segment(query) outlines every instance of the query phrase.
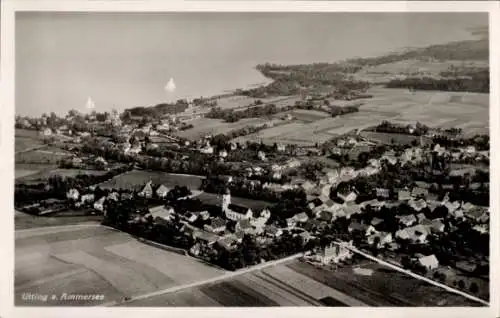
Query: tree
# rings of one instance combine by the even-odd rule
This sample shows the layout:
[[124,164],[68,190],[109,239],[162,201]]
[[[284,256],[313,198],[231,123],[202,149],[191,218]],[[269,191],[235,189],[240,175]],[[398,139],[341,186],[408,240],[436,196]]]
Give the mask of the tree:
[[478,290],[478,286],[476,282],[472,282],[470,286],[470,292],[475,293],[477,293],[479,289]]
[[464,289],[465,288],[465,284],[463,280],[459,280],[458,282],[458,286],[460,289]]

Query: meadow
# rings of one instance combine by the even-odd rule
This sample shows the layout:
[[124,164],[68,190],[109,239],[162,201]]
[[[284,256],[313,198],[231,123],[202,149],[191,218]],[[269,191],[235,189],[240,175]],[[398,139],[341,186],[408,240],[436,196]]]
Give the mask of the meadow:
[[162,184],[169,188],[172,188],[176,186],[186,186],[192,190],[196,190],[200,188],[204,177],[191,175],[170,174],[163,172],[139,170],[133,170],[117,176],[105,182],[99,184],[98,186],[104,189],[119,189],[136,190],[142,188],[147,182],[152,181],[153,185],[158,185]]
[[[118,231],[100,226],[71,227],[61,228],[48,228],[26,231],[17,231],[16,236],[14,293],[16,306],[51,306],[78,305],[87,306],[112,301],[119,301],[125,298],[221,275],[224,271],[211,267],[196,259],[165,251],[137,241],[129,235]],[[62,300],[50,300],[46,303],[38,301],[22,301],[23,292],[40,293],[49,292],[58,295],[63,293],[98,294],[104,295],[104,300],[98,301],[66,302]]]

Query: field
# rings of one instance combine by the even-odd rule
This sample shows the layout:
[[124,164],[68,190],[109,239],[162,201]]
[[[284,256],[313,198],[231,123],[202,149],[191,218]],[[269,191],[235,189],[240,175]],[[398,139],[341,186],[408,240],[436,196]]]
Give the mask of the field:
[[42,182],[50,178],[50,177],[58,175],[62,177],[74,177],[78,175],[84,174],[89,175],[97,175],[95,176],[104,175],[106,171],[93,170],[75,169],[65,169],[57,168],[52,170],[46,170],[39,172],[34,172],[36,173],[23,176],[18,178],[18,181],[23,182],[38,182],[38,181]]
[[36,216],[25,213],[19,211],[15,211],[14,218],[14,224],[16,230],[23,229],[27,229],[39,227],[47,227],[54,226],[71,225],[92,223],[97,224],[102,220],[102,216],[94,215],[84,215],[81,211],[78,216],[74,214],[69,216],[65,214],[69,211],[64,211],[65,215],[61,216],[54,217],[53,215],[45,217],[46,216]]
[[15,177],[16,179],[20,178],[22,179],[27,178],[27,177],[32,175],[41,173],[48,172],[58,167],[57,166],[56,164],[31,164],[15,163]]
[[205,177],[189,175],[172,174],[161,172],[137,170],[134,170],[117,176],[112,179],[102,183],[98,186],[104,189],[130,189],[128,190],[138,189],[144,186],[149,180],[155,185],[163,184],[169,188],[173,188],[177,185],[182,186],[186,186],[192,190],[196,190],[200,188],[202,181]]
[[196,140],[207,135],[225,134],[231,131],[249,126],[254,126],[263,124],[269,121],[268,119],[264,118],[252,118],[242,119],[236,122],[232,123],[228,123],[223,121],[219,119],[205,118],[199,118],[188,122],[194,126],[194,127],[190,129],[176,132],[174,134],[179,137],[186,138],[192,140]]
[[[222,275],[224,271],[206,265],[196,259],[163,250],[141,243],[125,233],[99,226],[68,226],[63,228],[48,227],[23,231],[16,231],[15,252],[15,304],[19,306],[96,305],[103,302],[118,301],[124,298]],[[22,300],[22,294],[28,292],[61,296],[62,293],[75,294],[104,294],[104,301],[83,301],[79,302],[49,299],[47,302]]]
[[[242,206],[247,207],[253,210],[254,212],[259,211],[271,205],[271,203],[265,201],[255,200],[237,197],[231,196],[231,203]],[[195,198],[201,200],[204,204],[211,205],[221,205],[221,200],[220,196],[216,194],[203,192]]]
[[460,296],[449,294],[440,289],[364,260],[358,266],[374,270],[372,276],[364,276],[354,273],[352,266],[339,267],[338,269],[318,268],[312,265],[298,261],[294,261],[245,274],[219,282],[207,284],[171,293],[132,302],[126,305],[135,306],[243,306],[318,306],[351,307],[384,306],[390,307],[403,306],[478,306]]
[[[420,137],[411,135],[392,133],[386,133],[366,131],[363,131],[359,134],[363,137],[373,141],[385,144],[389,144],[393,141],[398,144],[407,144],[413,141],[420,142]],[[422,142],[425,143],[429,139],[426,137],[422,137]]]
[[364,100],[359,112],[349,114],[334,118],[328,117],[314,121],[305,123],[295,122],[277,127],[266,129],[254,134],[238,138],[237,141],[256,140],[261,140],[266,143],[280,142],[285,143],[295,143],[301,145],[312,145],[326,141],[331,138],[356,129],[365,129],[386,120],[397,123],[406,124],[414,124],[418,121],[431,127],[439,127],[443,128],[458,127],[463,129],[466,134],[489,133],[489,95],[476,93],[436,92],[426,92],[420,91],[413,94],[401,89],[373,88],[367,92],[372,94],[373,98]]
[[17,153],[15,155],[15,163],[24,163],[28,164],[32,163],[47,164],[54,164],[58,163],[61,159],[65,158],[71,155],[71,153],[58,148],[50,147],[52,148],[46,148],[35,150],[31,150],[23,152]]

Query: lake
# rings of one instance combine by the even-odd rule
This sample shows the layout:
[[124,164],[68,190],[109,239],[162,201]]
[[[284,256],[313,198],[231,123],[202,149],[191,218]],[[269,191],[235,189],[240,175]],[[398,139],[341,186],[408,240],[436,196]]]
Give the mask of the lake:
[[[256,64],[268,62],[286,64],[339,61],[348,58],[374,56],[410,46],[414,47],[472,38],[469,27],[487,25],[487,14],[481,13],[84,13],[18,12],[16,23],[16,114],[33,116],[51,112],[62,114],[73,108],[84,112],[88,96],[92,96],[97,111],[122,110],[130,107],[151,105],[180,98],[207,96],[268,81],[254,68]],[[163,89],[171,77],[175,78],[176,90],[170,94]]]

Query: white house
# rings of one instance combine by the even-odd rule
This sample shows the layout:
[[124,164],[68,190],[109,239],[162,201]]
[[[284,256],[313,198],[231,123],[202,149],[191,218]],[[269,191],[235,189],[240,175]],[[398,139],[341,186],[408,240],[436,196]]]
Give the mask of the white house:
[[77,201],[79,197],[79,191],[77,189],[73,188],[69,190],[66,195],[67,197],[67,199]]
[[156,191],[156,195],[160,198],[165,198],[167,195],[169,191],[169,190],[164,184],[160,185]]
[[103,197],[101,198],[95,202],[93,206],[95,210],[102,212],[104,212],[104,205],[106,198],[107,197]]
[[138,193],[139,196],[147,198],[151,198],[153,194],[152,183],[152,181],[148,181],[150,182],[147,182],[143,189]]
[[424,256],[419,258],[418,261],[418,262],[428,270],[432,270],[438,268],[439,264],[438,260],[437,259],[433,253],[432,255]]

